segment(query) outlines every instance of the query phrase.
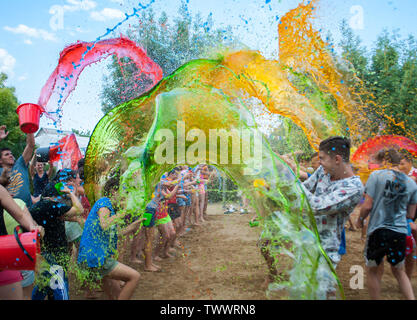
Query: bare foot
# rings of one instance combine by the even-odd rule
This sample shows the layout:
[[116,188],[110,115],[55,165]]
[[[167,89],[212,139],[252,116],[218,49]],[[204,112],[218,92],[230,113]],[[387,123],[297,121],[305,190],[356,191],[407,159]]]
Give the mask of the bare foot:
[[137,258],[135,258],[131,260],[131,263],[134,264],[143,264],[143,261]]
[[163,259],[159,256],[155,256],[153,259],[156,261],[163,261]]
[[161,267],[153,263],[152,262],[152,266],[157,269],[161,269]]
[[146,272],[157,272],[161,270],[153,266],[152,266],[149,268],[145,267],[144,270]]
[[161,257],[164,259],[173,258],[175,257],[173,256],[168,253],[167,253]]

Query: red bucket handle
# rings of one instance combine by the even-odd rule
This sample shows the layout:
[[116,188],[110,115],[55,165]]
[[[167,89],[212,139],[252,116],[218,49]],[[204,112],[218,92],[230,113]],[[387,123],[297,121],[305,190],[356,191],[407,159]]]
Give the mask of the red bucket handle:
[[23,252],[30,260],[30,261],[34,262],[34,258],[33,257],[29,255],[28,251],[23,247],[23,245],[20,240],[18,235],[18,231],[23,228],[20,226],[16,226],[14,230],[14,235],[17,242],[19,246]]

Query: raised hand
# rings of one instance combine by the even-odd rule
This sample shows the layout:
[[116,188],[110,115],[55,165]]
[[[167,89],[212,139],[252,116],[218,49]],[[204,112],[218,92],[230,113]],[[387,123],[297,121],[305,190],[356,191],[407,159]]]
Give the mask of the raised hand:
[[1,125],[0,128],[0,141],[5,139],[8,136],[9,132],[6,132],[6,125]]

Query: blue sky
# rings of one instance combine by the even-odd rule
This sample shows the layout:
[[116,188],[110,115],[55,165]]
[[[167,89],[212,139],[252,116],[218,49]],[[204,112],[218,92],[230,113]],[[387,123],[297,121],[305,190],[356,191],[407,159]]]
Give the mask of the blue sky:
[[[7,73],[9,77],[7,85],[14,86],[20,103],[37,102],[42,88],[49,76],[55,68],[61,51],[68,45],[80,41],[93,41],[106,33],[107,28],[111,28],[124,19],[124,13],[132,13],[134,8],[150,3],[155,12],[165,11],[171,16],[175,16],[182,0],[94,0],[43,0],[39,1],[27,0],[2,0],[0,4],[0,71]],[[346,19],[355,29],[355,33],[361,37],[365,45],[370,47],[384,28],[391,30],[398,29],[403,36],[410,34],[417,36],[417,24],[414,17],[417,7],[417,0],[321,0],[317,9],[315,25],[325,33],[328,29],[333,33],[336,40],[340,37],[338,27],[342,19]],[[268,57],[275,57],[277,46],[277,23],[275,17],[280,17],[299,4],[301,0],[188,0],[188,8],[192,15],[200,12],[204,17],[212,13],[216,28],[232,25],[234,31],[252,49],[260,50]],[[102,116],[99,97],[103,82],[103,76],[106,72],[106,61],[87,68],[80,77],[77,88],[64,105],[64,116],[61,128],[66,130],[71,128],[91,130]],[[133,18],[107,37],[113,37],[125,32],[129,25],[136,23]],[[41,125],[51,127],[51,123],[43,120]]]

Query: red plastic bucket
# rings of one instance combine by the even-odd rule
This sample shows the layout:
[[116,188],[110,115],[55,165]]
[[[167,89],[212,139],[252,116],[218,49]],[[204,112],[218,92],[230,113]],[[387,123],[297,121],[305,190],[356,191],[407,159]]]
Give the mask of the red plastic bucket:
[[23,104],[18,107],[16,111],[19,117],[19,123],[20,127],[23,132],[28,134],[37,132],[39,128],[40,115],[45,111],[41,106],[35,104],[27,103],[28,104]]
[[40,240],[39,235],[36,231],[19,234],[17,232],[20,227],[16,227],[15,230],[14,235],[0,236],[0,270],[35,270],[37,254],[40,254]]

